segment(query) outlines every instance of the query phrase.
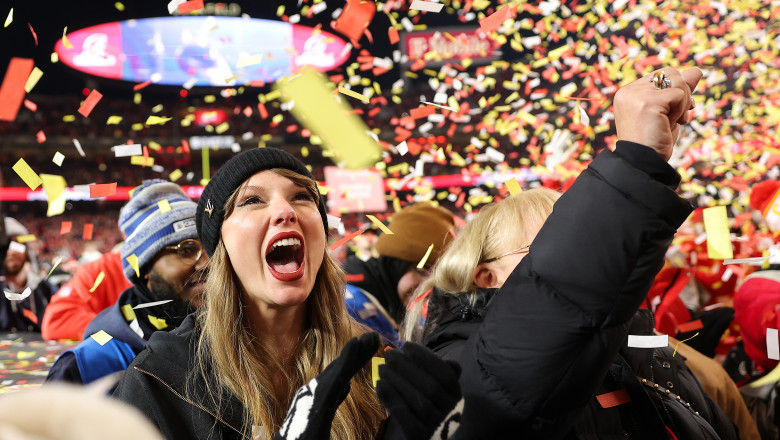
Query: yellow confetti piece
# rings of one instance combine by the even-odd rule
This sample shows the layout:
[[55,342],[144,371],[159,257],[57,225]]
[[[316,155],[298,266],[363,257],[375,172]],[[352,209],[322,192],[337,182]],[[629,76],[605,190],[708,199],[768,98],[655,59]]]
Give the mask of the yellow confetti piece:
[[221,134],[225,132],[229,129],[229,124],[228,122],[224,122],[215,127],[215,131],[217,134]]
[[7,27],[12,23],[13,19],[13,8],[11,8],[5,21],[4,26],[5,27]]
[[73,46],[68,39],[66,35],[67,33],[67,26],[65,26],[63,31],[62,40],[63,46],[67,49],[71,49],[74,47]]
[[379,380],[380,379],[378,370],[380,365],[385,364],[385,359],[380,357],[372,357],[372,382],[374,387],[376,387]]
[[183,172],[179,169],[177,169],[175,170],[169,174],[169,180],[173,182],[174,182],[183,176]]
[[166,199],[162,199],[164,200],[158,201],[158,207],[161,213],[166,213],[172,210],[169,201]]
[[233,76],[229,78],[226,78],[225,81],[226,84],[230,83],[238,78],[243,75],[242,73]]
[[113,115],[109,116],[107,121],[106,124],[109,125],[113,125],[118,124],[122,121],[123,117],[121,116],[120,116]]
[[101,271],[96,278],[96,279],[93,286],[89,290],[90,293],[93,293],[98,287],[102,282],[105,277],[105,275],[104,271]]
[[25,244],[24,243],[37,241],[37,237],[33,234],[27,234],[25,235],[21,235],[17,237],[15,241],[21,244]]
[[154,158],[152,157],[144,158],[144,156],[132,156],[131,159],[131,165],[147,166],[149,167],[154,165]]
[[375,140],[366,133],[368,129],[365,124],[351,109],[345,102],[339,102],[330,92],[332,85],[323,74],[312,71],[306,71],[300,74],[277,81],[274,86],[284,95],[283,100],[296,102],[291,112],[308,130],[324,139],[326,147],[336,154],[335,162],[349,169],[363,169],[377,162],[382,150]]
[[673,354],[673,356],[675,355],[677,351],[680,344],[689,340],[690,340],[699,335],[699,331],[692,336],[681,341],[678,341],[675,347]]
[[35,66],[29,76],[25,84],[25,90],[28,94],[33,89],[44,73],[36,66]]
[[433,242],[429,247],[425,254],[416,267],[420,269],[424,268],[425,264],[431,253],[433,249],[434,245]]
[[115,2],[114,6],[118,11],[123,12],[125,9],[125,7],[123,3],[119,2]]
[[65,210],[66,199],[65,195],[65,191],[67,184],[63,176],[43,174],[41,176],[43,188],[48,200],[47,217],[50,217],[62,214]]
[[369,98],[364,95],[361,94],[349,89],[340,86],[338,89],[339,92],[343,94],[360,100],[367,103],[369,102]]
[[165,320],[164,318],[158,318],[151,315],[147,315],[149,321],[156,329],[161,330],[162,330],[168,327],[168,325]]
[[514,177],[505,182],[505,186],[509,191],[512,196],[522,193],[522,189],[520,185]]
[[733,259],[733,251],[731,243],[727,212],[725,206],[718,206],[710,208],[703,209],[703,216],[704,226],[707,237],[707,247],[708,257],[712,259]]
[[26,359],[30,358],[35,357],[36,353],[35,351],[18,351],[16,357],[18,359]]
[[383,233],[392,235],[393,234],[394,234],[385,224],[372,215],[366,215],[372,222],[375,226],[379,228]]
[[62,261],[62,257],[58,257],[54,262],[53,266],[52,267],[46,276],[45,280],[46,279],[48,279],[61,262]]
[[42,183],[42,180],[23,159],[19,159],[16,163],[12,168],[22,179],[32,191],[39,187]]
[[138,263],[138,259],[136,255],[134,254],[133,254],[125,258],[134,270],[137,277],[140,278],[140,271]]
[[202,172],[203,180],[210,180],[210,167],[209,152],[207,148],[202,148]]
[[58,54],[55,52],[53,52],[50,56],[50,60],[52,64],[54,64],[58,62],[59,60]]
[[160,117],[152,115],[150,115],[147,119],[145,123],[145,125],[162,125],[166,123],[172,119],[171,117]]
[[126,321],[131,322],[136,319],[136,315],[131,305],[130,304],[126,304],[121,307],[121,310],[126,320]]
[[113,337],[103,330],[101,330],[89,336],[93,339],[100,345],[103,346],[112,339],[113,339]]

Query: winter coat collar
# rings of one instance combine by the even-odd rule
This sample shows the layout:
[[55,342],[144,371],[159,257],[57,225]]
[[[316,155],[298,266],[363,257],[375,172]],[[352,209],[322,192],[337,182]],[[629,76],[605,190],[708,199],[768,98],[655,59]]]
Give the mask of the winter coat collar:
[[[196,325],[195,314],[190,314],[179,327],[169,332],[155,332],[147,344],[147,349],[136,358],[134,368],[141,373],[151,377],[156,380],[187,404],[193,406],[206,413],[239,434],[243,433],[245,409],[239,400],[231,394],[223,394],[219,399],[207,392],[206,381],[196,366],[196,349],[199,331]],[[212,384],[216,379],[210,378]],[[216,402],[221,400],[219,407]]]
[[[475,293],[466,292],[455,294],[448,294],[435,287],[428,302],[428,313],[423,333],[423,344],[446,358],[456,359],[464,342],[473,334],[484,319],[490,302],[498,291],[498,289],[478,289]],[[470,304],[470,298],[474,298],[474,303]]]

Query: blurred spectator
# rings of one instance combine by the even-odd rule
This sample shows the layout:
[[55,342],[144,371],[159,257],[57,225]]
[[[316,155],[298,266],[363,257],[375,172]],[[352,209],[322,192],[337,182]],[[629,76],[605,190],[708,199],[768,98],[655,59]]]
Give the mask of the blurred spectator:
[[[64,381],[87,384],[115,372],[124,371],[135,357],[146,346],[146,342],[156,331],[168,331],[176,328],[199,303],[208,260],[198,239],[194,218],[197,205],[187,197],[178,185],[160,180],[145,181],[135,192],[120,214],[120,227],[127,238],[121,247],[121,261],[123,274],[132,284],[111,307],[98,314],[88,325],[82,343],[61,355],[50,370],[47,381]],[[161,201],[167,201],[167,210],[160,206]]]
[[443,208],[425,202],[406,207],[391,218],[389,228],[394,233],[381,235],[375,244],[379,258],[370,258],[364,261],[354,256],[347,259],[344,268],[350,281],[347,286],[346,301],[349,312],[357,320],[364,323],[378,332],[389,342],[400,347],[400,339],[397,332],[399,323],[404,316],[406,306],[414,290],[430,276],[429,270],[434,264],[454,235],[454,222],[452,213]]
[[45,309],[55,289],[53,285],[46,281],[40,273],[37,258],[31,246],[17,242],[19,236],[29,236],[29,231],[16,219],[9,217],[5,217],[4,225],[11,242],[4,261],[2,272],[2,281],[5,290],[18,294],[29,294],[22,300],[11,300],[6,296],[0,297],[0,329],[15,331],[40,331],[40,324],[43,318]]
[[[121,258],[118,251],[112,251],[105,254],[99,259],[80,266],[70,281],[63,286],[52,298],[42,321],[42,337],[47,340],[65,339],[82,340],[83,335],[89,323],[96,315],[116,302],[121,292],[133,285],[124,277]],[[101,282],[95,286],[98,276],[102,273],[103,277]]]

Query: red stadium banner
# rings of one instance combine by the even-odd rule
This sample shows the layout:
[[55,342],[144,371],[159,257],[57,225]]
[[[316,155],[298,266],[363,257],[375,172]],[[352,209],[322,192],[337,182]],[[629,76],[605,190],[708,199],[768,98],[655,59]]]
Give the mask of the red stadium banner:
[[[384,191],[411,191],[420,186],[425,186],[437,189],[456,187],[468,188],[483,185],[500,186],[504,182],[513,178],[519,182],[540,180],[540,176],[528,169],[524,168],[514,172],[477,174],[469,173],[433,176],[415,177],[408,175],[403,178],[383,178]],[[126,186],[117,186],[115,193],[107,197],[91,198],[88,185],[80,185],[75,187],[68,187],[65,191],[65,199],[71,201],[95,201],[99,200],[120,201],[129,200],[129,192],[134,187]],[[14,202],[29,201],[47,201],[46,193],[40,188],[33,191],[26,187],[0,187],[0,201]],[[185,185],[181,187],[191,199],[199,199],[204,187],[197,185]],[[328,182],[320,182],[320,186],[328,186]],[[329,199],[334,195],[328,193]]]
[[450,62],[457,62],[467,58],[476,61],[488,61],[497,59],[499,46],[478,28],[474,29],[443,29],[431,31],[404,33],[402,45],[404,54],[408,56],[410,64],[423,59],[428,65],[440,64]]

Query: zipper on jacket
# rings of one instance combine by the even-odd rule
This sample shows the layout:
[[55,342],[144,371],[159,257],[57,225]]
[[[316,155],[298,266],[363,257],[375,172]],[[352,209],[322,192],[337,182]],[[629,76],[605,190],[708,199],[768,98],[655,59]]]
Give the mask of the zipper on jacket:
[[186,398],[182,394],[177,391],[158,376],[148,371],[142,369],[137,366],[134,366],[134,369],[149,376],[154,378],[162,384],[167,388],[175,395],[185,402],[196,407],[210,415],[223,424],[229,427],[235,431],[244,438],[245,438],[244,434],[240,431],[225,421],[220,417],[214,413],[203,406]]

